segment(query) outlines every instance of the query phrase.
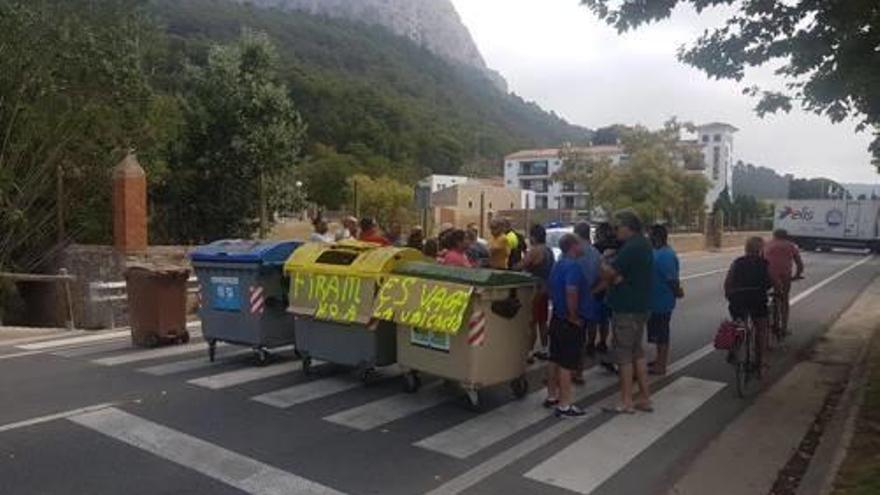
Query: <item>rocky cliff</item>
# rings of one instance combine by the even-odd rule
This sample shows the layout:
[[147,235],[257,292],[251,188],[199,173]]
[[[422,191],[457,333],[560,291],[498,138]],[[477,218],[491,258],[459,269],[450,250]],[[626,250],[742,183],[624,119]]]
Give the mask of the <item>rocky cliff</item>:
[[272,7],[290,10],[301,10],[314,14],[323,15],[384,26],[399,35],[407,37],[441,57],[449,61],[466,65],[479,69],[500,89],[506,92],[507,88],[506,82],[500,74],[488,68],[468,29],[464,26],[451,0],[238,0],[244,3],[249,3],[264,7]]

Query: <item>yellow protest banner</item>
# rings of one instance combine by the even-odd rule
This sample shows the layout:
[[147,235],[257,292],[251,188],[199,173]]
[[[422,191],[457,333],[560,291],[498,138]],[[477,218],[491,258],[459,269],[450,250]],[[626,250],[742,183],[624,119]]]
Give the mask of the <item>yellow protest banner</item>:
[[313,317],[317,319],[337,321],[345,323],[365,323],[369,321],[375,285],[374,278],[351,275],[328,273],[314,273],[302,271],[291,272],[291,307],[294,313]]
[[412,327],[440,333],[457,334],[464,324],[473,291],[472,286],[401,276],[391,276],[384,281],[375,299],[372,314],[373,318],[394,322]]

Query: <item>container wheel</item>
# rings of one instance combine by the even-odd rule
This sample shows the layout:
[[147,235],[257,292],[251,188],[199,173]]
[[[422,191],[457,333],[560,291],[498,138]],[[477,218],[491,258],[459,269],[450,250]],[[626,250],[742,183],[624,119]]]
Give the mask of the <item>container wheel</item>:
[[208,355],[210,363],[215,361],[216,353],[216,344],[217,344],[216,340],[212,340],[214,339],[208,341]]
[[515,398],[520,399],[524,398],[527,394],[529,389],[529,383],[527,377],[524,375],[513,380],[510,385]]
[[476,412],[482,412],[482,409],[479,390],[470,388],[465,390],[467,398],[468,404],[469,409]]
[[369,366],[365,366],[358,369],[358,376],[362,383],[366,386],[370,385],[377,374],[375,368]]
[[185,344],[189,343],[190,341],[190,334],[188,331],[184,331],[180,338],[180,343]]
[[313,372],[312,365],[312,361],[311,357],[307,355],[303,355],[302,360],[302,370],[305,376],[311,376]]
[[144,340],[145,344],[148,348],[155,348],[159,346],[161,342],[158,335],[151,333],[146,336]]
[[403,375],[404,381],[404,391],[411,394],[416,393],[419,389],[421,385],[421,381],[419,376],[416,371],[411,371]]
[[256,349],[256,354],[258,365],[262,366],[266,366],[269,362],[270,358],[270,354],[267,349],[261,348]]

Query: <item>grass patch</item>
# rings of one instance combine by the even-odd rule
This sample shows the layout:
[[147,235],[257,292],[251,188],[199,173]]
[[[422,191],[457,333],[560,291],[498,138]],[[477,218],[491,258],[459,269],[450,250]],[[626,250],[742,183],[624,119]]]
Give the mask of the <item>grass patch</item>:
[[838,475],[835,485],[834,495],[880,495],[880,336],[873,338],[869,359],[869,367],[864,402],[861,408],[850,449]]

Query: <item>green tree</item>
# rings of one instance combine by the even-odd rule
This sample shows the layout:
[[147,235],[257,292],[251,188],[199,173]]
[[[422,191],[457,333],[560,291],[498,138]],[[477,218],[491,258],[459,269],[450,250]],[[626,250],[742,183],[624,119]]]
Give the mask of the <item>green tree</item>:
[[358,162],[353,156],[339,153],[327,146],[317,145],[310,156],[302,166],[302,175],[308,199],[322,207],[331,210],[338,210],[349,203],[351,194],[348,181],[349,177],[357,173],[358,169]]
[[227,237],[250,237],[261,223],[261,197],[265,197],[267,204],[278,204],[278,200],[269,197],[270,193],[289,194],[267,184],[274,179],[290,181],[299,157],[305,126],[277,73],[277,55],[266,35],[245,31],[235,44],[212,47],[205,67],[190,67],[183,145],[171,168],[172,179],[158,193],[167,231],[173,240],[186,242],[210,240]]
[[688,171],[685,166],[694,161],[699,150],[683,143],[680,138],[681,131],[690,127],[671,120],[660,130],[652,131],[640,126],[622,130],[620,137],[624,159],[620,165],[614,165],[609,157],[598,154],[589,148],[565,147],[562,151],[563,168],[554,178],[558,180],[580,184],[589,195],[593,208],[600,207],[607,212],[626,207],[634,208],[646,221],[664,220],[669,222],[690,225],[704,203],[709,184],[702,174]]
[[412,223],[415,219],[414,198],[413,188],[388,177],[372,178],[368,176],[359,174],[349,178],[349,187],[354,188],[356,183],[358,194],[358,199],[361,215],[373,217],[383,226],[387,226],[394,222],[402,224]]
[[164,137],[147,116],[158,105],[144,71],[152,50],[161,44],[156,42],[157,30],[145,19],[138,0],[89,1],[12,0],[0,2],[0,136],[0,246],[0,269],[34,270],[55,252],[53,248],[72,240],[103,243],[110,238],[110,170],[131,147],[150,154]]
[[[861,118],[858,131],[873,128],[876,138],[871,146],[874,158],[873,162],[880,172],[880,50],[880,2],[873,0],[796,1],[792,2],[757,0],[744,0],[737,3],[736,10],[721,27],[704,33],[693,46],[680,50],[678,59],[707,73],[710,77],[743,81],[747,68],[768,65],[780,65],[774,72],[786,82],[786,91],[768,90],[756,87],[746,88],[745,93],[761,97],[755,111],[760,115],[781,110],[788,111],[797,103],[806,110],[827,116],[836,123],[852,116]],[[622,32],[668,18],[678,4],[690,4],[700,12],[709,7],[731,5],[732,0],[667,0],[643,1],[581,0],[599,17]]]

